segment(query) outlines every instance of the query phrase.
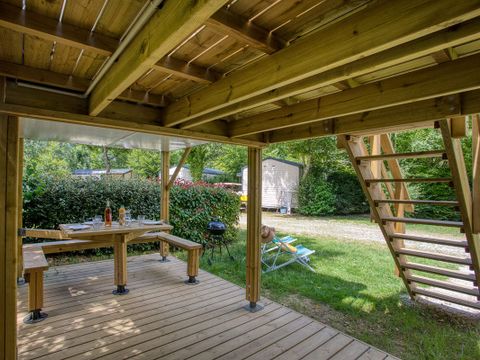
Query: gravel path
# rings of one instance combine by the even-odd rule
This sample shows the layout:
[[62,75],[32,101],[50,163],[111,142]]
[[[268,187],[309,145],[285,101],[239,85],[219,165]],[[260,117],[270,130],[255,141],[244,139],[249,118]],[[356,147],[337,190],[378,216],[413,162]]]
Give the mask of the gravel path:
[[[306,217],[298,215],[285,215],[269,212],[262,212],[262,223],[271,226],[275,227],[277,231],[284,233],[298,234],[312,236],[330,236],[336,238],[348,240],[371,242],[375,242],[385,244],[385,241],[378,225],[374,223],[363,223],[354,220],[350,220],[346,217],[341,219]],[[446,254],[459,255],[464,254],[464,250],[460,248],[447,247],[439,245],[418,243],[419,242],[406,242],[410,247],[432,251],[438,251]],[[416,231],[407,231],[409,234],[427,236],[439,238],[464,240],[464,236],[460,234],[457,236]],[[246,214],[242,213],[240,219],[240,226],[246,227]]]

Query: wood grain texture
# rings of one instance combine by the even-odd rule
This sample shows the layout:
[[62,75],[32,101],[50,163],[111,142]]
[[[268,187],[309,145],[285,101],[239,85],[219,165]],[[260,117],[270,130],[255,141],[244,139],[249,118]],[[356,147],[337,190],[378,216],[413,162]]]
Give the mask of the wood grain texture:
[[[222,79],[206,89],[173,104],[168,107],[163,120],[165,125],[171,126],[275,89],[318,74],[361,58],[396,46],[429,34],[456,23],[470,19],[480,14],[480,7],[476,1],[459,2],[453,1],[418,1],[414,2],[403,0],[394,2],[386,1],[375,2],[375,6],[368,7],[352,16],[320,31],[309,37],[303,38],[286,48]],[[433,13],[443,15],[431,17]],[[264,74],[260,78],[257,74]]]
[[226,0],[203,1],[192,2],[166,2],[161,10],[155,13],[124,51],[121,58],[110,69],[97,85],[91,95],[90,102],[90,115],[96,116],[112,101],[164,56],[177,45],[180,39],[184,39],[199,27],[216,11],[225,4]]
[[260,300],[261,274],[260,249],[261,217],[262,181],[262,152],[260,149],[248,148],[248,183],[247,216],[246,275],[246,299],[250,302],[256,303]]

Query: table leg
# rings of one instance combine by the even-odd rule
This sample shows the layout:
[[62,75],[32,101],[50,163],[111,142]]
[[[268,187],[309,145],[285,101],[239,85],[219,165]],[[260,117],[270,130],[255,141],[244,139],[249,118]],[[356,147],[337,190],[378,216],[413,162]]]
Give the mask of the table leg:
[[130,291],[126,289],[127,277],[127,244],[126,237],[122,235],[123,236],[117,236],[114,241],[114,282],[116,286],[116,290],[112,291],[114,295],[125,295]]

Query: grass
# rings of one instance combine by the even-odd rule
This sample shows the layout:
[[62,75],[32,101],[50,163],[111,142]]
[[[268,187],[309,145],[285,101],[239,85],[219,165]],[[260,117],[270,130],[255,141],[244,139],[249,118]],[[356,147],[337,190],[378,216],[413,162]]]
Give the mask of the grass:
[[[430,308],[410,303],[404,286],[400,279],[394,276],[391,257],[385,246],[352,242],[330,238],[313,238],[299,236],[297,242],[317,251],[311,258],[311,264],[317,271],[317,275],[294,263],[282,269],[262,275],[262,293],[271,299],[289,306],[388,352],[407,360],[412,359],[480,359],[480,325],[468,320],[443,313]],[[241,231],[239,242],[231,245],[231,250],[236,260],[232,262],[227,256],[217,257],[211,266],[203,257],[200,264],[203,269],[241,286],[245,286],[245,232]],[[185,253],[178,256],[185,259]]]
[[[316,251],[309,262],[318,272],[315,274],[296,264],[262,275],[262,295],[281,303],[405,360],[422,359],[448,360],[455,359],[480,359],[480,324],[410,302],[402,281],[393,275],[393,261],[385,245],[376,243],[352,242],[330,237],[310,237],[298,236],[297,244],[301,244]],[[221,257],[216,254],[214,264],[208,265],[206,257],[201,259],[201,268],[241,286],[245,286],[245,231],[241,230],[239,241],[229,246],[236,261],[231,261],[225,254]],[[48,260],[54,264],[75,263],[94,260],[112,259],[113,255],[100,252],[95,256],[87,255],[73,256],[58,254]],[[186,261],[186,253],[178,252],[174,254]],[[128,255],[138,255],[146,252],[137,251],[132,252]],[[353,221],[369,222],[367,218],[360,218]],[[435,263],[426,259],[426,263]]]

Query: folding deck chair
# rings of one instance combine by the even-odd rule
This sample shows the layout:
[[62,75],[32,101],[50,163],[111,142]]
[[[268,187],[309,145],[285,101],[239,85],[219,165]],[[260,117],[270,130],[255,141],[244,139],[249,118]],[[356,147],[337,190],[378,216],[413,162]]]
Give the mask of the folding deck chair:
[[[263,272],[265,273],[273,271],[295,262],[299,263],[301,265],[306,267],[313,272],[316,271],[307,263],[310,261],[309,256],[316,252],[301,245],[296,246],[290,245],[297,240],[289,236],[279,238],[275,236],[270,242],[262,244],[261,253],[261,262],[267,267]],[[281,262],[284,257],[288,256],[289,260]]]

